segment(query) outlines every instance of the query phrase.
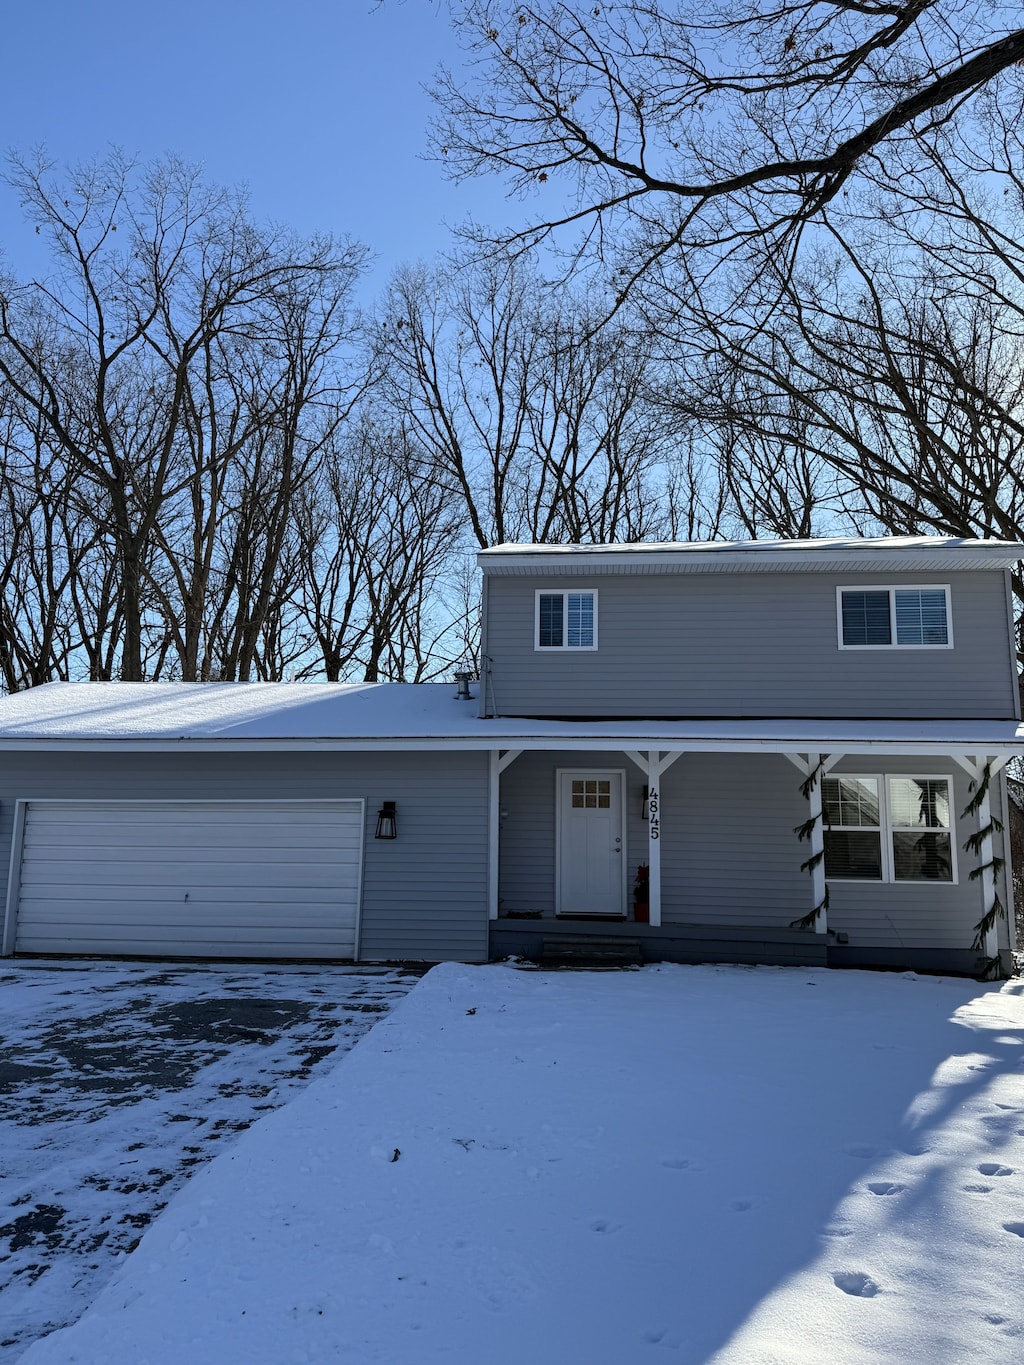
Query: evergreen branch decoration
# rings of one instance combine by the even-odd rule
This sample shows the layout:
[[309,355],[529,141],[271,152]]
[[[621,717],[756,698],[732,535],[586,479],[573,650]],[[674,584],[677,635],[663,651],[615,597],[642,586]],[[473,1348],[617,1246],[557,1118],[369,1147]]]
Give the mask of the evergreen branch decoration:
[[816,818],[812,817],[794,828],[794,832],[800,841],[809,840],[813,833],[817,823]]
[[989,793],[992,775],[990,762],[986,764],[977,783],[971,781],[968,789],[974,793],[962,812],[960,817],[966,819],[977,814],[985,797]]
[[[983,951],[986,937],[1007,914],[995,883],[998,875],[1005,866],[1005,859],[992,851],[989,859],[968,872],[968,881],[981,879],[987,871],[992,873],[993,883],[991,902],[974,928],[974,938],[971,946],[974,951]],[[993,774],[991,761],[985,763],[977,782],[970,782],[971,798],[962,811],[961,818],[967,819],[978,814],[990,790]],[[990,813],[988,823],[967,837],[963,843],[964,851],[975,856],[981,855],[994,835],[1003,832],[1004,824]],[[983,978],[988,979],[990,974],[999,972],[1001,965],[997,954],[995,958],[988,960],[983,971]]]
[[829,892],[826,885],[825,894],[821,902],[805,915],[790,922],[789,927],[800,929],[813,929],[820,914],[828,909],[829,901]]
[[[976,951],[983,951],[985,937],[996,925],[999,920],[1005,917],[1005,908],[998,893],[994,893],[992,904],[987,912],[975,927],[975,936],[971,946]],[[998,961],[998,957],[994,960]]]
[[[829,902],[829,891],[826,883],[823,899],[805,915],[790,922],[789,927],[800,929],[814,929],[820,915],[827,911]],[[820,756],[817,764],[800,785],[800,791],[803,798],[808,801],[825,773],[826,756]],[[819,825],[823,825],[823,810],[793,828],[799,841],[811,840]],[[806,871],[813,876],[814,872],[824,861],[824,849],[822,848],[800,864],[800,871]]]
[[965,851],[975,854],[979,854],[985,839],[992,833],[1003,833],[1004,827],[1003,822],[993,817],[987,826],[970,835],[964,842],[963,847]]

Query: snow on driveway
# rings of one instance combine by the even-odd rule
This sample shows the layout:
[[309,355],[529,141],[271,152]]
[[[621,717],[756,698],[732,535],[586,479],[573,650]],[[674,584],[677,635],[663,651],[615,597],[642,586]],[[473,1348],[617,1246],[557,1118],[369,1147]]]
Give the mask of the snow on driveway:
[[409,973],[339,968],[87,963],[23,960],[0,967],[0,1360],[8,1365],[37,1337],[78,1317],[155,1215],[188,1177],[262,1113],[282,1105],[326,1065],[331,1053],[351,1047],[417,979]]
[[622,973],[549,973],[449,965],[433,970],[335,1069],[251,1129],[175,1197],[80,1322],[30,1347],[23,1365],[301,1365],[432,1365],[660,1365],[661,1361],[739,1365],[1014,1362],[1024,1359],[1024,985],[853,972],[666,966]]

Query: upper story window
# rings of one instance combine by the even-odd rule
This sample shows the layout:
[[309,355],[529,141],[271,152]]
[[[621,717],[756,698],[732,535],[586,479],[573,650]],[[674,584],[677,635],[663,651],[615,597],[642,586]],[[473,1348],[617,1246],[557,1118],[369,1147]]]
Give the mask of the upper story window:
[[597,591],[577,591],[555,592],[540,589],[536,594],[536,620],[535,649],[573,649],[591,650],[597,648]]
[[924,585],[913,587],[887,587],[841,588],[837,589],[840,648],[952,648],[952,637],[949,588],[944,585]]

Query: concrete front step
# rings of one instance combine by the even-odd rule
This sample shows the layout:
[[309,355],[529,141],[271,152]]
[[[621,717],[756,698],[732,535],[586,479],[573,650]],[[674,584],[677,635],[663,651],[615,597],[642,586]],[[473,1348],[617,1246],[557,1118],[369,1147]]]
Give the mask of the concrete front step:
[[543,967],[567,967],[585,970],[613,969],[642,965],[643,959],[640,940],[625,937],[577,936],[562,936],[544,935],[539,963]]

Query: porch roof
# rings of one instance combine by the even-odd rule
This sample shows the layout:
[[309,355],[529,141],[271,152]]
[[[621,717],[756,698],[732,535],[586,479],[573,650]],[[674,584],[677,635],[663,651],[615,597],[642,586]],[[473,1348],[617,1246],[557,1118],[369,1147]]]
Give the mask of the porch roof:
[[475,702],[458,701],[451,684],[54,683],[0,699],[0,750],[250,749],[419,750],[638,750],[787,753],[792,751],[1010,756],[1024,751],[1024,724],[1015,720],[943,719],[939,720],[802,718],[576,720],[480,719]]

